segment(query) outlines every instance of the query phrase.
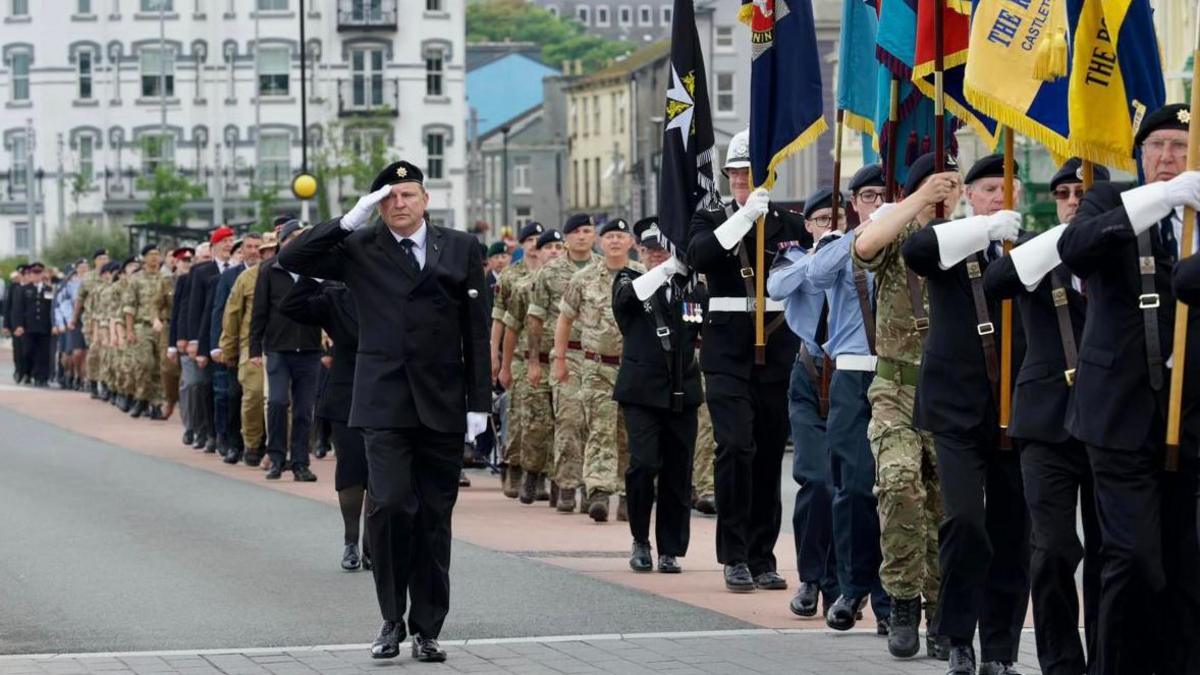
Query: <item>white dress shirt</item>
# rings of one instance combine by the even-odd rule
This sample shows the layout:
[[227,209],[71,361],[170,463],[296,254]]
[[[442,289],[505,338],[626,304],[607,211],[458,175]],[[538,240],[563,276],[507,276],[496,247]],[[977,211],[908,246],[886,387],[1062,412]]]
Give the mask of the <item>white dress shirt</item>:
[[419,228],[410,237],[403,237],[394,230],[388,229],[398,243],[407,238],[413,242],[412,248],[412,252],[417,262],[419,268],[423,269],[426,258],[426,248],[428,236],[428,229],[424,219]]

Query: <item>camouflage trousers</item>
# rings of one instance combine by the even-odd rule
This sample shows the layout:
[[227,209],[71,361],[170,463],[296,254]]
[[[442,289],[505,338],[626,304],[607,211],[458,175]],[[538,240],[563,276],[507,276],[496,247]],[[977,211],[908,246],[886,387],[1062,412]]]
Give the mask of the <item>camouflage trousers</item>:
[[625,494],[624,474],[628,466],[629,452],[624,421],[619,412],[618,404],[612,398],[618,366],[586,361],[583,366],[583,374],[581,380],[580,399],[583,406],[587,434],[583,457],[583,481],[589,496],[599,491],[615,494]]
[[181,369],[178,359],[172,361],[166,357],[169,338],[169,325],[165,324],[162,329],[157,335],[157,346],[161,367],[160,371],[161,379],[161,384],[165,399],[168,404],[178,404]]
[[95,380],[99,380],[101,355],[103,350],[99,344],[95,333],[87,334],[88,352],[85,360],[88,379]]
[[562,489],[573,490],[583,484],[583,460],[586,441],[586,429],[584,409],[580,396],[583,359],[572,353],[567,360],[569,378],[566,383],[554,382],[552,388],[554,420],[553,479]]
[[136,362],[135,355],[136,350],[135,345],[131,344],[127,337],[124,346],[120,349],[117,367],[118,371],[117,376],[119,391],[127,396],[133,395],[136,388],[135,366]]
[[109,390],[116,391],[116,365],[118,350],[115,345],[104,346],[101,358],[100,367],[101,379]]
[[867,393],[872,409],[872,418],[868,426],[868,435],[876,466],[875,494],[878,500],[882,557],[880,576],[884,590],[894,599],[910,599],[924,595],[926,618],[936,616],[940,575],[938,556],[938,530],[942,515],[941,493],[932,435],[915,429],[911,424],[916,387],[900,385],[876,376]]
[[551,387],[547,381],[549,374],[548,367],[543,364],[541,383],[534,388],[523,375],[519,383],[514,378],[513,393],[516,408],[520,411],[522,437],[520,443],[521,452],[520,463],[523,471],[539,474],[548,473],[553,469],[553,456],[555,428],[553,410],[553,396]]
[[716,444],[710,415],[706,404],[702,403],[698,410],[698,425],[694,456],[693,475],[692,479],[694,492],[699,496],[715,494],[714,461],[714,454]]
[[130,363],[130,376],[132,380],[132,393],[135,399],[156,404],[163,400],[161,369],[162,356],[159,351],[158,335],[150,324],[140,324],[135,327],[136,342],[128,347]]
[[512,377],[512,383],[508,393],[509,409],[507,417],[508,427],[505,435],[506,443],[503,454],[504,462],[510,466],[521,466],[522,457],[523,411],[517,396],[517,391],[525,380],[527,371],[524,359],[514,359],[511,367]]

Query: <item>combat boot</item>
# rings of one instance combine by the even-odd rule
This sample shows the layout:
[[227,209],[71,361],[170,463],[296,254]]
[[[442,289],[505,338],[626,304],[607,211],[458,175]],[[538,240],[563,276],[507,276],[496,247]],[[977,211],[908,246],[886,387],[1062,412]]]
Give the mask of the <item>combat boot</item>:
[[537,475],[537,486],[535,498],[536,501],[548,501],[550,498],[550,493],[548,492],[546,484],[547,480],[546,474],[541,473]]
[[519,500],[522,504],[531,504],[535,501],[538,490],[539,475],[532,472],[524,472],[518,496]]
[[604,491],[597,490],[592,496],[588,508],[588,515],[596,522],[606,522],[608,518],[609,502],[610,494]]
[[519,495],[522,478],[522,472],[520,467],[509,465],[504,476],[503,491],[504,496],[511,499],[516,499]]
[[619,499],[616,518],[619,521],[624,522],[628,522],[627,507],[627,501],[626,496],[622,495]]
[[716,515],[717,511],[716,509],[715,496],[711,494],[705,494],[699,496],[696,500],[694,506],[695,510],[704,515]]
[[911,599],[903,599],[893,598],[890,631],[888,637],[888,649],[892,656],[899,658],[910,658],[918,652],[920,644],[918,629],[921,612],[921,598],[918,596]]
[[557,483],[552,480],[550,481],[549,504],[548,504],[550,508],[556,508],[559,497],[559,489]]
[[101,383],[99,389],[99,395],[101,400],[105,402],[109,402],[113,396],[107,386]]
[[575,510],[576,504],[576,488],[564,489],[559,490],[558,501],[556,508],[557,512],[570,514]]
[[137,400],[130,411],[130,416],[133,418],[139,418],[147,412],[148,402],[143,400]]
[[590,501],[587,496],[587,491],[586,486],[581,486],[579,489],[580,493],[579,504],[579,513],[582,514],[588,513],[590,505]]
[[90,381],[89,390],[91,399],[100,399],[101,397],[99,383],[95,381]]
[[155,421],[161,421],[167,419],[167,416],[165,415],[161,406],[155,405],[151,407],[149,419]]
[[131,399],[127,396],[122,394],[119,398],[118,409],[123,413],[128,413],[132,405]]

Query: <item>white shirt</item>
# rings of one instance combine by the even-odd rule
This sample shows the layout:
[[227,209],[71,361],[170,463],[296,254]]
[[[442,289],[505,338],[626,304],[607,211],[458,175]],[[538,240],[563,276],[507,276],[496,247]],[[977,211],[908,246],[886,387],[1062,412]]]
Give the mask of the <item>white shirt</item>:
[[419,228],[410,237],[404,237],[389,228],[389,231],[398,243],[407,238],[413,242],[412,251],[420,269],[423,269],[426,258],[426,247],[428,235],[428,229],[424,219]]
[[[1172,223],[1176,242],[1178,242],[1179,249],[1177,255],[1182,256],[1184,248],[1183,241],[1183,207],[1177,207],[1172,214]],[[1193,247],[1190,252],[1193,253],[1200,251],[1200,225],[1193,229],[1194,240]],[[1197,223],[1200,224],[1200,214],[1197,218]]]

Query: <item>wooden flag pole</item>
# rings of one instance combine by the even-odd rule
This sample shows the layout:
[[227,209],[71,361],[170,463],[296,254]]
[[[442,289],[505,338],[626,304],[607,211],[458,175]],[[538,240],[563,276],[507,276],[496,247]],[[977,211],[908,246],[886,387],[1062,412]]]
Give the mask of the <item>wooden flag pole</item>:
[[899,80],[893,75],[890,81],[889,115],[887,123],[888,141],[885,147],[881,148],[885,154],[885,198],[887,202],[894,203],[898,200],[899,192],[896,167],[896,154],[899,107]]
[[831,226],[831,231],[837,231],[839,223],[840,201],[840,191],[844,113],[844,109],[838,108],[835,115],[835,140],[833,170],[833,183],[832,188],[834,193],[832,201]]
[[755,362],[758,365],[765,365],[765,348],[766,344],[765,325],[765,216],[757,218],[756,229],[756,257],[754,273],[755,281]]
[[[935,0],[934,7],[935,56],[934,69],[934,78],[935,94],[934,99],[935,111],[934,154],[935,152],[934,173],[940,173],[945,170],[945,130],[944,125],[945,117],[944,94],[944,0]],[[935,207],[935,218],[945,218],[945,204],[940,202]]]
[[[1006,434],[1011,417],[1012,385],[1012,342],[1013,308],[1011,298],[1002,301],[1001,313],[1002,329],[1001,333],[1000,412],[999,423],[1003,434]],[[1015,203],[1014,130],[1008,126],[1004,131],[1004,152],[1003,167],[1004,171],[1003,194],[1004,209],[1013,210]],[[1005,255],[1009,254],[1013,247],[1012,242],[1004,241],[1003,248]]]

